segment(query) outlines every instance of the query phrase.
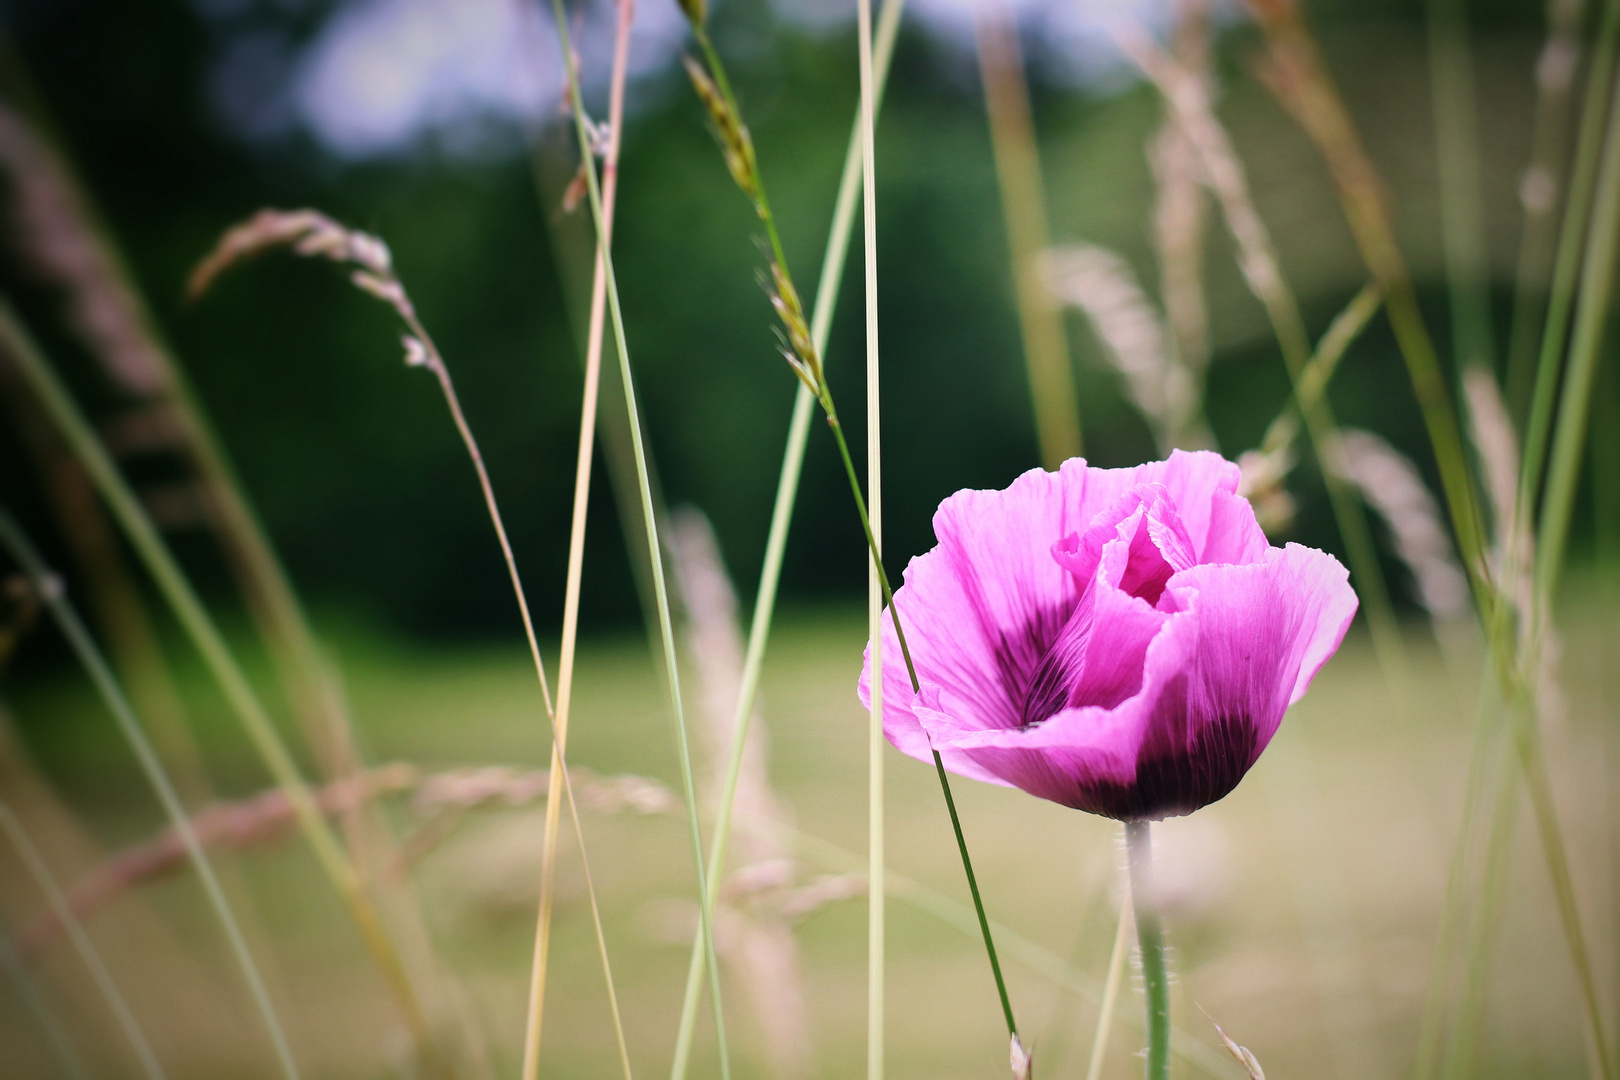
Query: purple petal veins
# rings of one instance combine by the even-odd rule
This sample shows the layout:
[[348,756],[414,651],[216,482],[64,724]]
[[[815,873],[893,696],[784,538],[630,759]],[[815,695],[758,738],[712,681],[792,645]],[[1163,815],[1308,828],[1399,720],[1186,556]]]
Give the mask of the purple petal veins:
[[[1213,453],[1176,453],[1169,460],[1121,470],[1093,469],[1077,458],[1055,473],[1031,470],[1003,491],[961,491],[946,500],[935,515],[936,548],[912,561],[896,599],[922,688],[914,694],[902,663],[885,664],[885,733],[900,750],[926,761],[937,748],[949,770],[1013,787],[1077,808],[1131,821],[1188,813],[1229,793],[1264,750],[1286,710],[1339,645],[1358,604],[1342,566],[1328,554],[1299,546],[1271,547],[1237,490],[1238,468]],[[898,642],[886,620],[886,654],[898,658]],[[859,693],[867,702],[870,669],[863,670]]]

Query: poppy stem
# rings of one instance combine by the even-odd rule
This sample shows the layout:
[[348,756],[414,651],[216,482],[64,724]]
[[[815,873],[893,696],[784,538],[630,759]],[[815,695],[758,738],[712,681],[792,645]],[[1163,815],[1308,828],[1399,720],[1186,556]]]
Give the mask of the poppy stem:
[[1147,1041],[1146,1080],[1167,1080],[1169,1074],[1170,1024],[1169,984],[1163,935],[1152,887],[1152,848],[1149,821],[1126,821],[1125,826],[1132,900],[1138,932],[1141,963],[1147,1007]]

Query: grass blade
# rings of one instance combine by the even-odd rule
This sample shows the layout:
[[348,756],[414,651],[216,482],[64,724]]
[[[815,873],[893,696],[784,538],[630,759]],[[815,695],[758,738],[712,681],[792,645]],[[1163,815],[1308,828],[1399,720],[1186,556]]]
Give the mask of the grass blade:
[[1127,889],[1122,900],[1120,913],[1108,964],[1091,1052],[1085,1080],[1100,1080],[1124,971],[1126,958],[1129,954],[1129,938],[1131,906]]
[[183,844],[221,926],[267,1032],[282,1071],[289,1080],[298,1080],[299,1070],[259,970],[212,865],[193,830],[181,799],[112,671],[72,606],[66,601],[60,579],[51,573],[12,517],[0,507],[0,541],[29,577],[37,596],[44,603],[117,722]]
[[428,1025],[412,982],[359,876],[314,801],[306,781],[224,639],[148,515],[115,466],[90,425],[17,318],[9,304],[0,299],[0,346],[11,356],[86,469],[205,662],[243,726],[259,756],[292,805],[319,864],[341,896],[397,1002],[419,1050],[433,1071],[447,1071],[431,1041]]
[[88,1080],[88,1072],[52,1008],[41,996],[9,940],[0,935],[0,965],[24,1006],[40,1028],[61,1070],[72,1080]]
[[[797,389],[750,626],[733,727],[733,737],[710,846],[709,893],[715,895],[723,870],[736,792],[771,626],[783,559],[816,399],[802,383]],[[845,265],[862,173],[862,124],[859,114],[853,124],[810,320],[810,334],[816,353],[824,356]],[[704,964],[701,940],[694,940],[671,1074],[672,1080],[685,1080]],[[878,22],[874,46],[874,111],[880,107],[905,0],[885,0]]]
[[4,832],[66,931],[74,947],[115,1017],[149,1080],[166,1080],[166,1075],[129,1005],[78,918],[74,915],[43,857],[8,803],[0,797],[0,831]]

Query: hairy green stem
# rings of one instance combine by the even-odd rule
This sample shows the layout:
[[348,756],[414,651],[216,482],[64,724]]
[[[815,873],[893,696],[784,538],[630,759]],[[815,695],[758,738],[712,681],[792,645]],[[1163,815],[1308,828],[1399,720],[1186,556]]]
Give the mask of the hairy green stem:
[[1153,892],[1152,854],[1150,823],[1146,821],[1127,821],[1125,825],[1133,910],[1137,927],[1145,992],[1148,1042],[1145,1075],[1148,1080],[1168,1080],[1171,1030],[1170,1021],[1169,979],[1166,960],[1164,938]]

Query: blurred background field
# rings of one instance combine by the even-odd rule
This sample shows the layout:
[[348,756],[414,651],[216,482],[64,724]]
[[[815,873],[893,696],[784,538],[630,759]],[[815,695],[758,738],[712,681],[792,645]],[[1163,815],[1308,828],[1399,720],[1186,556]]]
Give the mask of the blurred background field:
[[[535,923],[548,727],[507,580],[466,456],[430,378],[403,365],[393,316],[325,265],[274,255],[232,272],[198,302],[184,299],[185,278],[225,228],[264,206],[312,206],[382,238],[460,388],[504,509],[549,668],[556,673],[592,251],[590,216],[565,194],[577,167],[550,14],[525,0],[23,0],[0,6],[0,289],[83,405],[228,635],[307,774],[326,775],[251,619],[191,464],[119,375],[39,243],[77,190],[181,366],[313,622],[377,791],[366,812],[332,815],[343,839],[381,861],[363,867],[457,1067],[478,1077],[518,1075]],[[1437,546],[1415,563],[1376,518],[1377,556],[1400,618],[1410,700],[1393,696],[1363,620],[1232,796],[1158,831],[1176,982],[1177,1076],[1238,1076],[1209,1019],[1256,1052],[1270,1077],[1410,1077],[1426,1013],[1439,1016],[1448,1077],[1588,1077],[1580,992],[1528,802],[1510,819],[1497,908],[1477,835],[1460,872],[1463,928],[1492,942],[1484,972],[1434,963],[1458,834],[1490,810],[1468,788],[1477,730],[1506,731],[1471,610],[1436,610],[1419,577],[1455,554],[1432,499]],[[864,640],[865,549],[832,442],[814,422],[761,693],[769,789],[787,830],[741,836],[718,928],[737,1076],[861,1076],[866,1062],[866,731],[855,688]],[[912,0],[876,138],[888,569],[932,546],[932,509],[960,487],[1001,487],[1041,461],[969,2]],[[780,360],[760,282],[760,223],[734,189],[678,62],[687,34],[674,0],[639,0],[614,251],[655,481],[664,503],[705,514],[745,617],[754,598],[795,382]],[[1388,192],[1393,224],[1455,395],[1456,310],[1442,225],[1430,20],[1464,12],[1477,101],[1477,233],[1491,368],[1505,383],[1523,274],[1534,116],[1549,79],[1592,46],[1600,4],[1323,0],[1303,8]],[[573,735],[588,848],[637,1076],[668,1069],[697,912],[669,711],[645,626],[619,394],[609,375],[589,515]],[[1620,689],[1620,380],[1612,332],[1603,347],[1558,619],[1557,706],[1542,716],[1548,761],[1606,1025],[1620,1017],[1616,704]],[[1023,43],[1052,243],[1111,249],[1155,297],[1164,289],[1151,152],[1165,109],[1112,40],[1124,22],[1167,38],[1192,4],[1021,0],[1006,7]],[[1085,1077],[1121,896],[1118,824],[962,780],[954,788],[1038,1076]],[[18,587],[0,595],[0,789],[67,886],[158,837],[166,820],[72,654]],[[214,853],[307,1077],[429,1076],[337,895],[283,813],[274,826]],[[934,775],[889,752],[888,1067],[895,1078],[1006,1075],[1006,1038]],[[857,98],[852,1],[725,0],[711,25],[738,87],[795,276],[812,293]],[[174,868],[111,894],[87,928],[171,1077],[273,1076],[275,1060],[193,876]],[[1212,93],[1314,341],[1369,278],[1319,153],[1255,74],[1265,44],[1246,7],[1209,7]],[[139,1075],[139,1064],[14,852],[0,843],[0,959],[27,978],[0,985],[0,1078]],[[1231,459],[1257,446],[1292,394],[1265,309],[1250,292],[1210,199],[1200,277],[1208,309],[1208,382],[1200,402],[1213,444]],[[578,853],[565,823],[541,1075],[611,1076],[614,1042]],[[103,638],[97,566],[76,543],[60,493],[89,494],[35,438],[43,415],[0,357],[0,504],[25,525]],[[196,743],[153,732],[171,766],[197,755],[188,809],[269,796],[270,778],[149,581],[132,573]],[[1435,493],[1441,479],[1394,335],[1381,315],[1351,344],[1328,393],[1342,425],[1376,431]],[[1156,431],[1090,321],[1064,313],[1088,460],[1112,468],[1162,456]],[[864,464],[861,279],[853,256],[825,356],[859,468]],[[706,831],[720,771],[710,646],[678,610]],[[1304,453],[1273,537],[1346,553],[1315,459]],[[588,103],[604,110],[612,6],[591,0],[578,24]],[[1128,977],[1102,1076],[1138,1076],[1140,996]],[[64,155],[70,196],[27,187],[42,144]],[[1484,995],[1471,1064],[1447,1040],[1469,994]],[[712,1027],[700,1020],[693,1076],[718,1075]],[[17,986],[31,985],[69,1046],[64,1060]],[[1477,772],[1497,776],[1504,740],[1494,739]]]
[[[1162,825],[1158,844],[1178,969],[1177,1008],[1186,1031],[1218,1048],[1200,1007],[1263,1057],[1268,1076],[1399,1076],[1414,1051],[1447,863],[1461,810],[1472,725],[1472,671],[1451,672],[1414,633],[1414,662],[1425,683],[1414,713],[1392,707],[1363,638],[1353,636],[1240,789],[1205,812]],[[1096,1005],[1049,977],[1068,968],[1093,989],[1105,968],[1117,905],[1118,826],[1005,790],[963,783],[958,794],[992,915],[1003,924],[1012,991],[1045,1075],[1081,1075],[1089,1054]],[[930,770],[891,753],[891,867],[944,899],[955,926],[896,892],[890,926],[891,1073],[903,1077],[997,1075],[1004,1066],[998,1018],[945,818]],[[539,768],[543,746],[532,675],[520,650],[488,646],[424,649],[337,627],[332,636],[373,761],[411,760],[435,768],[503,762]],[[856,609],[798,609],[782,619],[763,689],[772,781],[802,829],[824,843],[800,849],[800,880],[861,869],[865,829],[863,723],[852,685],[865,625]],[[404,1053],[403,1037],[338,905],[295,836],[233,858],[262,927],[282,1005],[311,1075],[376,1075]],[[474,811],[421,862],[417,884],[443,959],[455,968],[500,1074],[516,1068],[538,868],[538,809]],[[151,886],[116,903],[93,923],[174,1075],[243,1075],[261,1070],[265,1052],[190,884],[181,878]],[[665,1068],[692,925],[689,855],[676,814],[587,813],[585,823],[638,1072]],[[1517,837],[1478,1073],[1492,1078],[1583,1076],[1577,1001],[1529,823]],[[1574,704],[1566,730],[1557,732],[1558,773],[1589,911],[1608,911],[1613,830],[1615,649],[1612,612],[1580,600],[1571,605],[1568,683]],[[95,841],[114,847],[147,838],[163,821],[78,681],[58,677],[16,699],[17,715],[54,717],[34,750]],[[602,774],[630,773],[675,783],[675,762],[655,669],[639,639],[602,637],[583,656],[575,760]],[[797,927],[814,1052],[805,1075],[855,1075],[864,1062],[864,908],[858,896],[813,912]],[[611,1037],[577,867],[565,862],[548,1075],[595,1076]],[[55,957],[42,972],[63,994],[64,1015],[103,1074],[128,1070],[108,1020],[67,957]],[[746,981],[727,980],[740,1069],[768,1075],[770,1060]],[[10,1076],[50,1075],[49,1062],[20,1009],[0,1020]],[[201,691],[198,714],[222,775],[249,785],[255,770]],[[1107,1076],[1135,1074],[1134,1031],[1115,1034]],[[1614,956],[1615,924],[1593,922],[1597,954]],[[11,919],[32,907],[8,886]],[[1587,578],[1578,587],[1588,597],[1616,584]],[[711,1046],[696,1064],[701,1075],[714,1069]],[[422,822],[396,800],[397,821]]]

